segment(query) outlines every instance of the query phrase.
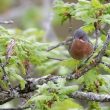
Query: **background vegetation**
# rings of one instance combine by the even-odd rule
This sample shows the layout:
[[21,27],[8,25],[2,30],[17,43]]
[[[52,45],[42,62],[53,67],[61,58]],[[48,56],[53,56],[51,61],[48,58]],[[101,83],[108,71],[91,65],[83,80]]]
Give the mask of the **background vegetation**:
[[[108,0],[79,0],[75,2],[59,0],[52,1],[50,0],[10,0],[2,0],[0,3],[0,17],[1,21],[0,32],[0,108],[16,109],[37,110],[109,110],[110,94],[109,96],[110,88],[110,74],[109,76],[110,68],[110,44],[109,46],[110,38],[109,26],[110,22],[110,4]],[[85,60],[76,60],[71,57],[65,44],[67,43],[67,37],[72,37],[71,32],[78,28],[82,28],[88,35],[90,40],[96,48],[93,54],[89,60],[85,64]],[[62,45],[50,51],[46,51],[57,44]],[[76,68],[81,72],[77,73]],[[64,41],[62,44],[62,39]],[[14,21],[14,23],[11,22]]]

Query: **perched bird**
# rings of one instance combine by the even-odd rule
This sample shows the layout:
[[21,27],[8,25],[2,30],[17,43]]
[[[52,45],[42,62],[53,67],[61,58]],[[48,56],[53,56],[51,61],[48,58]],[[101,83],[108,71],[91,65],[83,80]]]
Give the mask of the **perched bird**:
[[93,46],[91,42],[89,40],[88,35],[81,29],[77,29],[79,30],[76,30],[73,36],[73,40],[69,46],[69,52],[72,57],[77,60],[82,60],[87,58],[92,54],[93,50]]

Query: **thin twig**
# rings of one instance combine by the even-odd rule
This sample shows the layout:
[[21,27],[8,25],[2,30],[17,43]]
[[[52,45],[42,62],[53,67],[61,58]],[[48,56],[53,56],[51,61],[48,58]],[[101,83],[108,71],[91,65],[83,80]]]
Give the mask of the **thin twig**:
[[8,21],[0,21],[0,24],[13,24],[15,22],[11,20],[6,20]]
[[63,61],[67,59],[56,58],[50,57],[46,57],[49,59],[61,61]]
[[61,42],[55,45],[48,48],[47,51],[50,51],[54,49],[63,45],[67,45],[71,42],[73,38],[71,37],[70,37],[64,41]]
[[2,109],[4,108],[0,109],[1,110],[23,110],[31,108],[29,107],[18,107],[16,108],[8,108],[4,109],[6,108]]

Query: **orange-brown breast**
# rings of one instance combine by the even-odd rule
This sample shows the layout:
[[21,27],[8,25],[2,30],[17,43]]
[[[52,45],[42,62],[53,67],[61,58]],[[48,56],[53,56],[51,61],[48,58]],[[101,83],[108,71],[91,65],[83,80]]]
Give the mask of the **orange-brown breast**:
[[75,39],[72,44],[70,48],[70,53],[73,58],[79,60],[84,59],[88,57],[89,57],[89,56],[93,51],[93,47],[91,43],[89,42],[78,39]]

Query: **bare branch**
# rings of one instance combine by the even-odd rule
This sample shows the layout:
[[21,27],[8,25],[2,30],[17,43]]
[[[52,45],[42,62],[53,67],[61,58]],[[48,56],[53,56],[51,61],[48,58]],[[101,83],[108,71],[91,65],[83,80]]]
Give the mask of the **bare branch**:
[[9,44],[8,43],[6,54],[6,60],[8,60],[11,56],[13,53],[13,49],[16,43],[14,39],[13,38]]
[[0,24],[13,24],[15,22],[11,20],[6,20],[8,21],[0,21]]
[[0,109],[1,110],[25,110],[26,108],[26,110],[30,108],[31,107],[18,107],[16,108],[5,108],[7,109],[4,108]]
[[48,48],[47,51],[50,51],[56,48],[61,46],[70,44],[73,38],[71,37],[67,38],[66,40],[59,43],[55,45]]
[[99,62],[104,65],[110,69],[110,64],[108,64],[104,62]]
[[49,59],[60,61],[63,61],[67,59],[56,58],[50,57],[46,57]]

